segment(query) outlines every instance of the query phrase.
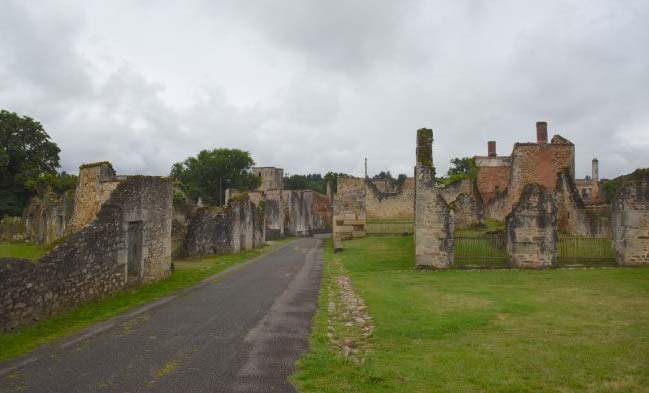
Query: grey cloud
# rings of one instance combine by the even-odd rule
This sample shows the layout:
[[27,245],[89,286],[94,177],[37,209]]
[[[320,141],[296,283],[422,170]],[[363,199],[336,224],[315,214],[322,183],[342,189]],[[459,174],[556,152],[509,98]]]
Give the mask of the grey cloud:
[[415,129],[426,126],[435,129],[434,161],[443,173],[452,157],[485,153],[487,140],[497,139],[499,153],[508,155],[514,142],[534,140],[534,121],[548,120],[551,130],[571,139],[577,146],[577,174],[587,174],[592,156],[600,159],[602,176],[610,177],[648,164],[649,134],[649,53],[644,47],[649,40],[649,4],[643,1],[616,2],[605,0],[587,2],[468,1],[334,2],[293,0],[284,2],[197,1],[188,3],[131,1],[62,3],[53,0],[35,11],[20,2],[8,2],[0,19],[0,106],[40,119],[63,149],[63,166],[71,171],[83,161],[112,160],[120,172],[167,173],[172,163],[205,148],[237,147],[251,151],[258,164],[283,166],[289,173],[339,171],[363,174],[363,157],[368,157],[371,174],[387,168],[394,173],[412,173]]

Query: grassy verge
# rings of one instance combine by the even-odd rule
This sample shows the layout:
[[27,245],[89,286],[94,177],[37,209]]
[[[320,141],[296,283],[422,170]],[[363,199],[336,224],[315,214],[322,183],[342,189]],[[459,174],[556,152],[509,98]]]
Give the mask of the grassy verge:
[[[610,269],[567,269],[536,271],[520,270],[476,271],[414,271],[413,237],[394,236],[347,241],[343,253],[333,254],[329,248],[325,254],[326,264],[319,309],[314,321],[310,351],[299,363],[293,382],[304,392],[622,392],[649,392],[649,273],[649,269],[614,268]],[[364,299],[374,323],[371,350],[362,365],[348,360],[332,347],[327,336],[328,318],[328,286],[332,286],[332,261],[342,263],[355,289]]]
[[178,260],[174,261],[176,271],[167,279],[134,289],[123,291],[101,300],[89,303],[67,313],[30,325],[18,329],[10,333],[0,334],[0,360],[5,360],[28,352],[40,345],[49,343],[62,337],[70,335],[89,325],[108,319],[135,307],[170,294],[178,290],[192,285],[209,276],[217,273],[231,266],[244,262],[273,250],[291,240],[285,239],[265,246],[259,249],[246,251],[238,254],[234,254]]
[[50,247],[43,245],[23,243],[0,243],[0,258],[10,257],[17,258],[23,258],[35,260],[50,251]]

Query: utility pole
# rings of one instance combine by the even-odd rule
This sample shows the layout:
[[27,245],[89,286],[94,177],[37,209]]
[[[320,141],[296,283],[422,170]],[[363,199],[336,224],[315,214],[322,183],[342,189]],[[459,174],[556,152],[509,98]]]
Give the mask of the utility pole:
[[368,176],[367,163],[367,159],[365,156],[365,165],[364,163],[365,171],[365,178],[369,177]]

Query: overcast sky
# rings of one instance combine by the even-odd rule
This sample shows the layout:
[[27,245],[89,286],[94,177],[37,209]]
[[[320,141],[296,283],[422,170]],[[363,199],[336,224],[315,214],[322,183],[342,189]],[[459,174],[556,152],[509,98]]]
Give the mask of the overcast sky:
[[649,165],[649,1],[477,1],[335,1],[331,0],[209,1],[112,0],[108,1],[44,1],[0,0],[0,107],[39,119],[60,147],[63,169],[76,173],[80,163],[109,160],[121,174],[168,174],[172,164],[207,148],[232,147],[250,151],[258,165],[283,167],[289,173],[337,171],[363,175],[363,158],[368,157],[370,175],[382,170],[413,175],[416,128],[434,128],[434,163],[445,173],[450,157],[486,154],[487,140],[497,140],[499,154],[510,154],[514,142],[535,141],[535,121],[548,121],[550,136],[557,133],[576,143],[578,178],[590,172],[591,158],[599,157],[601,177],[613,177]]

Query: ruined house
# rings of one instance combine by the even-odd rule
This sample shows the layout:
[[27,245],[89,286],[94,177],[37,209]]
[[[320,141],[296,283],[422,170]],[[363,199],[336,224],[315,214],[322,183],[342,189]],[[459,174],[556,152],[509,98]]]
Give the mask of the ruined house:
[[265,235],[268,240],[282,238],[286,236],[310,236],[316,233],[325,233],[331,231],[331,216],[332,212],[331,199],[325,195],[312,190],[283,190],[283,169],[272,167],[254,167],[251,171],[261,177],[261,184],[256,190],[243,192],[233,189],[226,190],[226,201],[232,199],[235,195],[245,193],[250,200],[256,205],[264,207],[265,215]]
[[127,286],[153,281],[169,276],[171,268],[172,182],[167,178],[152,176],[117,176],[110,163],[104,162],[81,166],[79,174],[79,184],[75,192],[74,211],[69,230],[59,245],[35,262],[17,258],[0,258],[0,291],[3,295],[3,301],[0,305],[0,329],[9,329],[21,324],[53,315],[76,306],[84,302],[110,294]]

